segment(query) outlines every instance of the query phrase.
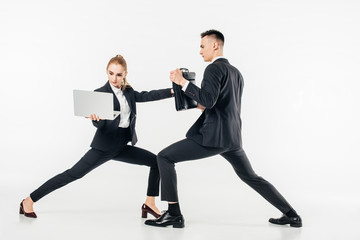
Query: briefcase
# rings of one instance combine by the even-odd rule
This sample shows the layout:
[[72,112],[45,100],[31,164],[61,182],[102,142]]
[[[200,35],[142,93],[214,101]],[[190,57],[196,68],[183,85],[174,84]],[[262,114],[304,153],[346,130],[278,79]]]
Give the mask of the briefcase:
[[[197,107],[197,102],[185,95],[185,94],[182,90],[182,86],[173,83],[173,88],[175,100],[175,106],[177,111],[180,111],[195,108]],[[189,72],[189,70],[185,68],[179,68],[182,72],[184,78],[194,84],[195,84],[195,76],[196,76],[195,72]]]

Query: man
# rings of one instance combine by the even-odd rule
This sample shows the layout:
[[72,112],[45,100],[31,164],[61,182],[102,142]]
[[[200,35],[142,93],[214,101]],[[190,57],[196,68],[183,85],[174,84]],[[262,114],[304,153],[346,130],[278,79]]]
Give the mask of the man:
[[178,201],[176,173],[174,163],[204,158],[219,154],[230,162],[239,178],[252,188],[283,213],[282,217],[276,219],[272,218],[268,222],[281,225],[289,224],[293,227],[302,227],[302,221],[300,217],[274,186],[255,173],[242,147],[241,132],[241,97],[243,89],[243,79],[241,73],[223,57],[224,35],[218,31],[210,30],[201,34],[201,48],[200,53],[205,62],[211,62],[205,70],[203,80],[200,88],[183,78],[182,73],[178,68],[170,73],[171,81],[181,86],[186,95],[198,102],[198,107],[204,112],[186,134],[186,138],[167,147],[158,154],[158,163],[161,179],[161,199],[169,202],[168,210],[160,218],[146,221],[147,225],[164,227],[171,225],[177,228],[184,228],[184,219],[181,213]]

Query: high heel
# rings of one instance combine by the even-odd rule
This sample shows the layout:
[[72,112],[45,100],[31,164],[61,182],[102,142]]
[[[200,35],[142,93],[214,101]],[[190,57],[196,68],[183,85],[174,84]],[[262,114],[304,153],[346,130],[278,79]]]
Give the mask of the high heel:
[[147,213],[143,208],[142,211],[142,218],[147,218],[148,211]]
[[24,216],[31,218],[37,218],[37,216],[35,212],[26,213],[23,206],[23,203],[24,199],[20,204],[19,214],[24,214]]
[[149,213],[155,217],[155,218],[159,218],[161,215],[156,213],[156,212],[151,209],[150,207],[145,204],[143,204],[142,207],[142,218],[147,218],[147,214]]

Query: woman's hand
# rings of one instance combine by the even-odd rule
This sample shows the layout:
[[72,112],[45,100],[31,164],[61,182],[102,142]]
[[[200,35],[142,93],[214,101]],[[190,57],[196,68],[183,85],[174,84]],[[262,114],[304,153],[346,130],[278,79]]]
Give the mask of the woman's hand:
[[[100,117],[98,116],[95,115],[97,114],[91,114],[90,117],[91,120],[95,121],[99,121],[100,119]],[[89,118],[88,116],[87,118]]]
[[173,89],[171,89],[171,90],[171,94],[173,97],[174,93]]
[[197,108],[200,109],[202,112],[207,108],[202,105],[198,103],[197,104]]

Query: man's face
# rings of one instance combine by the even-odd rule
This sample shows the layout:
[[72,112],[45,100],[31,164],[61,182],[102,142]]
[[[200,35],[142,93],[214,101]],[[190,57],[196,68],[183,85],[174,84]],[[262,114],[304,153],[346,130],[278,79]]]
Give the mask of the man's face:
[[215,52],[214,43],[215,45],[215,41],[213,38],[206,36],[201,39],[200,52],[200,54],[203,58],[205,62],[211,62],[213,58]]

